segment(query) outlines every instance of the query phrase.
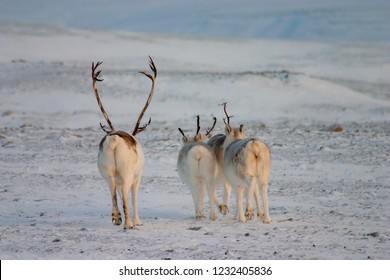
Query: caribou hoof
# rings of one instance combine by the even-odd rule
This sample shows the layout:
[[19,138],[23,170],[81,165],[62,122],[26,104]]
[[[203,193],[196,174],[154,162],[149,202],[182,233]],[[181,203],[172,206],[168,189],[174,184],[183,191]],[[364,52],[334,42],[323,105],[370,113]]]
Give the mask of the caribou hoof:
[[209,219],[213,221],[217,220],[217,216],[214,212],[214,214],[210,214],[210,215]]
[[128,225],[125,225],[124,228],[126,230],[130,229],[134,229],[134,225],[132,224]]
[[122,224],[122,220],[120,216],[118,217],[114,217],[114,214],[112,218],[112,223],[116,226],[118,226]]
[[226,215],[229,211],[229,209],[227,205],[220,205],[219,207],[219,211],[224,215]]
[[254,217],[254,210],[252,209],[247,209],[245,215],[246,219],[248,220],[252,220]]
[[135,221],[135,225],[138,226],[142,226],[143,225],[142,221],[138,219],[138,220]]
[[264,213],[260,212],[262,213],[258,213],[258,215],[257,215],[262,222],[264,223],[265,221],[265,217]]

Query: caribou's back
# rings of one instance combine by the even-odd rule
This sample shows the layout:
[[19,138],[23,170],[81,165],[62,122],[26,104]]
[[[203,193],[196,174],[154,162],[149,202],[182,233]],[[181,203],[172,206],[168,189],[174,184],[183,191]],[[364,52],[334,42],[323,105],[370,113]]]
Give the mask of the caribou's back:
[[99,145],[98,164],[100,173],[105,177],[113,177],[122,181],[124,180],[123,176],[131,176],[130,180],[133,181],[133,180],[141,177],[144,164],[144,155],[142,147],[136,139],[136,138],[123,131],[116,131],[108,134],[102,139]]
[[226,148],[223,161],[224,170],[228,171],[226,175],[230,180],[235,177],[234,181],[238,180],[245,180],[249,177],[256,177],[269,176],[271,156],[269,146],[262,142],[254,138],[245,138],[247,139],[235,140]]
[[215,157],[211,148],[207,144],[200,142],[191,142],[183,146],[179,153],[177,165],[180,176],[182,180],[187,182],[200,179],[202,180],[216,177],[216,166]]

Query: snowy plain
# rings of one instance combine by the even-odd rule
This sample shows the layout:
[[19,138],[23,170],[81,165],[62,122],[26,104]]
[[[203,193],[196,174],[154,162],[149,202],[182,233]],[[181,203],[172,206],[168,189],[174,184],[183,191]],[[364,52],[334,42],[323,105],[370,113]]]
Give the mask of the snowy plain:
[[[265,39],[230,36],[168,34],[167,30],[151,33],[86,26],[69,26],[68,22],[43,21],[32,19],[37,9],[23,22],[2,16],[0,24],[0,177],[0,259],[344,259],[390,259],[390,80],[390,44],[388,38],[382,41],[358,36],[361,31],[358,27],[350,31],[363,40],[319,40],[281,38]],[[195,220],[193,202],[188,188],[179,180],[175,163],[182,144],[178,126],[189,133],[195,132],[196,115],[200,114],[202,129],[209,128],[213,115],[219,119],[214,133],[223,133],[223,110],[218,104],[227,101],[234,125],[245,124],[248,136],[260,138],[270,145],[273,159],[269,190],[270,212],[273,222],[268,226],[256,220],[241,224],[234,220],[235,198],[233,193],[230,203],[230,213],[226,216],[219,215],[218,221]],[[148,69],[148,54],[153,57],[159,72],[154,97],[144,119],[153,118],[150,127],[138,137],[144,148],[146,159],[140,190],[140,215],[144,225],[128,232],[111,224],[111,201],[108,187],[99,174],[96,163],[99,142],[104,135],[98,124],[103,120],[92,91],[90,67],[92,61],[103,61],[101,68],[104,82],[100,84],[102,100],[115,127],[131,132],[149,91],[150,82],[137,72]],[[297,13],[286,8],[283,12],[292,17]],[[193,26],[193,21],[185,21],[183,28]],[[374,28],[378,37],[385,31]],[[149,20],[159,22],[154,15]]]

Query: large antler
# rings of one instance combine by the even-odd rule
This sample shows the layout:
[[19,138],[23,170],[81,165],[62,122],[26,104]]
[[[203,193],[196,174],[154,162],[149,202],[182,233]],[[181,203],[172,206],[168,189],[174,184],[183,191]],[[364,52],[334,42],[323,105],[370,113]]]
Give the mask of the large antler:
[[134,136],[139,133],[146,129],[146,128],[151,122],[151,117],[148,122],[142,126],[140,126],[141,121],[144,114],[150,103],[154,93],[155,80],[157,76],[157,69],[151,57],[149,55],[149,65],[153,73],[153,76],[143,71],[139,72],[140,73],[151,79],[152,83],[152,85],[150,93],[146,103],[138,119],[133,132],[132,135]]
[[96,65],[92,61],[92,73],[93,87],[97,101],[101,111],[109,126],[111,130],[107,130],[104,125],[103,126],[100,122],[100,125],[103,131],[106,131],[104,132],[109,133],[115,130],[101,102],[96,84],[96,82],[100,82],[104,80],[102,79],[100,79],[99,76],[101,72],[101,70],[100,70],[96,72],[96,69],[104,62],[97,62]]
[[207,137],[214,128],[216,124],[217,118],[215,117],[213,118],[214,122],[212,126],[209,130],[206,130],[206,135]]
[[[218,105],[222,106],[222,105],[224,106],[224,110],[226,117],[226,119],[224,117],[223,120],[225,124],[229,129],[231,128],[230,123],[230,118],[234,117],[233,116],[229,116],[227,112],[226,107],[227,102],[225,102],[221,104]],[[227,119],[227,121],[225,120]]]

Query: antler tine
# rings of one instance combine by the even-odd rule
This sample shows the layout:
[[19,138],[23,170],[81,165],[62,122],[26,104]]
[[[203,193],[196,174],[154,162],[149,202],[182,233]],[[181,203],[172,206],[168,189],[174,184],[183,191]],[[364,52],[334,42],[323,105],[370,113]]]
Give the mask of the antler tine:
[[100,125],[103,131],[107,132],[105,133],[110,133],[110,132],[115,130],[103,106],[99,96],[98,90],[96,84],[96,82],[100,82],[104,80],[98,77],[101,73],[101,70],[100,70],[96,72],[96,70],[103,62],[98,61],[95,66],[94,62],[92,62],[92,67],[91,71],[92,76],[94,93],[101,111],[108,124],[109,125],[111,130],[110,131],[105,129],[105,125],[104,127],[100,122]]
[[149,124],[150,126],[151,120],[151,118],[149,118],[149,121],[142,126],[138,127],[138,133],[144,131],[146,129]]
[[197,115],[197,130],[195,135],[196,137],[199,133],[200,129],[200,117],[201,116]]
[[[227,102],[225,102],[221,104],[218,105],[222,106],[223,104],[224,108],[224,112],[226,116],[226,120],[224,117],[223,120],[226,126],[229,126],[227,127],[231,128],[230,125],[230,118],[234,117],[233,116],[229,116],[227,112],[226,107]],[[226,121],[227,118],[227,123]]]
[[139,72],[151,79],[152,83],[152,84],[149,96],[145,105],[143,109],[140,114],[133,132],[132,135],[134,135],[134,136],[140,132],[144,131],[151,121],[149,118],[149,122],[141,127],[140,128],[140,123],[144,114],[148,107],[150,103],[154,93],[155,80],[157,76],[157,69],[154,63],[152,58],[149,56],[149,65],[154,74],[153,76],[143,71]]
[[153,73],[153,76],[149,74],[144,71],[140,71],[139,73],[143,74],[149,78],[153,81],[156,79],[157,75],[157,69],[152,58],[149,55],[149,66]]
[[154,74],[154,78],[158,77],[157,76],[157,69],[152,58],[151,57],[150,55],[149,57],[149,65]]
[[215,117],[213,118],[214,122],[212,126],[209,130],[206,130],[206,135],[207,137],[214,128],[216,124],[217,118]]
[[94,62],[92,62],[92,80],[95,81],[95,80],[98,81],[103,81],[103,79],[99,79],[98,76],[100,75],[101,71],[100,69],[99,71],[95,73],[96,70],[103,62],[98,61],[95,67]]
[[107,133],[107,134],[111,132],[110,130],[107,130],[105,125],[101,125],[103,124],[100,122],[100,126],[103,131]]

